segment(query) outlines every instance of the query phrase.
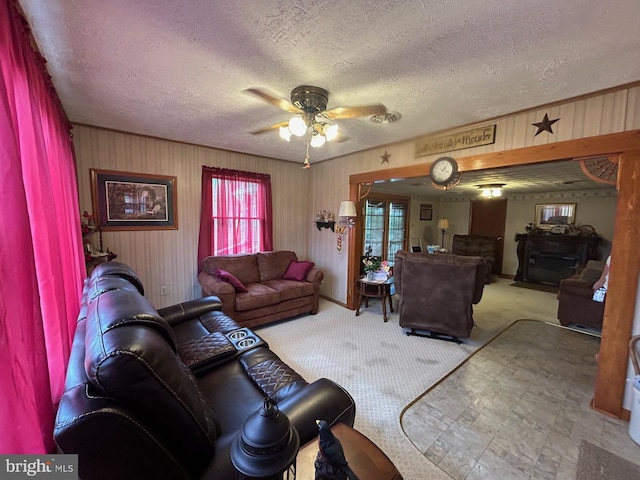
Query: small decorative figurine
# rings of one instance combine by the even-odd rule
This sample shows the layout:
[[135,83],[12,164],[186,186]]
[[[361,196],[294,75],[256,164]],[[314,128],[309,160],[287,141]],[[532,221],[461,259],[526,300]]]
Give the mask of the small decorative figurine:
[[329,424],[323,420],[316,420],[319,428],[319,450],[314,463],[315,469],[315,480],[359,480],[357,476],[350,468],[344,454],[343,448],[339,440],[331,431]]

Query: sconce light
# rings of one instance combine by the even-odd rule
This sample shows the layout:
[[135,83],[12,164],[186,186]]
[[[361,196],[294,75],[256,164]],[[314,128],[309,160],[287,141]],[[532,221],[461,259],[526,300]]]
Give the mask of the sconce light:
[[478,185],[477,187],[482,190],[481,196],[487,198],[494,198],[502,196],[502,189],[505,184],[501,183],[497,183],[495,184],[488,184]]
[[291,425],[287,416],[279,411],[274,402],[266,397],[262,408],[248,417],[244,424],[241,432],[237,435],[232,444],[230,454],[232,463],[238,473],[236,479],[241,480],[296,480],[296,458],[300,444],[299,436],[295,428]]
[[444,248],[444,241],[445,231],[450,228],[449,224],[448,219],[447,219],[443,217],[438,221],[437,228],[441,230],[442,234],[442,242],[441,247]]
[[355,225],[355,218],[357,217],[356,204],[352,201],[342,201],[340,204],[338,217],[345,218],[347,219],[347,224],[349,228],[353,228]]

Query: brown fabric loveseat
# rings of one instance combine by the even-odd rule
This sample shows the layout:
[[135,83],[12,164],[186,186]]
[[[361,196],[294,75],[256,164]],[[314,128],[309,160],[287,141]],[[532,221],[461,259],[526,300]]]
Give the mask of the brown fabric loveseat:
[[[258,253],[207,257],[203,260],[198,278],[204,296],[216,295],[221,300],[223,312],[244,327],[253,327],[306,313],[316,314],[319,307],[319,287],[324,275],[322,271],[314,267],[312,262],[299,262],[295,252],[284,250]],[[310,268],[306,274],[297,280],[286,277],[290,267]],[[241,283],[240,288],[227,281],[223,280],[224,272],[229,273]]]
[[479,303],[482,297],[487,266],[482,258],[447,254],[412,253],[404,251],[398,251],[395,256],[394,275],[396,290],[400,297],[399,308],[399,325],[404,328],[407,334],[416,333],[436,337],[456,340],[469,337],[474,324],[473,319],[473,305]]

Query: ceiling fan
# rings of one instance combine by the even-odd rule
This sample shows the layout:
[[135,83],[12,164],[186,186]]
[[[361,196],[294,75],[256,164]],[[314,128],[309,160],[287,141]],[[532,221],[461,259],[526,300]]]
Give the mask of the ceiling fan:
[[[280,137],[289,142],[292,135],[303,136],[308,133],[312,134],[306,146],[319,147],[336,137],[339,125],[329,123],[330,120],[338,120],[377,115],[387,113],[386,107],[380,103],[371,105],[348,107],[337,107],[327,110],[329,91],[319,87],[306,85],[301,85],[291,90],[291,102],[273,95],[264,89],[256,88],[249,88],[244,91],[267,103],[294,115],[290,120],[265,127],[250,133],[260,134],[279,129]],[[308,148],[305,160],[305,168],[308,168]]]

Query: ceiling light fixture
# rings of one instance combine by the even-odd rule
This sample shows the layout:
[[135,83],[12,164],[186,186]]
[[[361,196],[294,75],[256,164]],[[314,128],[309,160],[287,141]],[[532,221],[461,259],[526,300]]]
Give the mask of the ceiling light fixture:
[[497,183],[493,184],[488,184],[478,185],[477,187],[482,190],[481,196],[487,198],[494,198],[502,196],[502,188],[506,185],[503,183]]
[[309,144],[313,147],[318,148],[325,144],[325,142],[333,140],[337,137],[339,127],[335,124],[330,124],[324,121],[317,121],[314,113],[306,113],[295,115],[291,118],[286,126],[280,126],[279,131],[280,137],[289,143],[292,135],[301,137],[308,133],[310,134]]
[[[329,123],[323,119],[320,121],[316,118],[319,114],[325,111],[328,99],[328,92],[321,88],[309,86],[302,86],[292,90],[292,104],[296,107],[303,111],[293,116],[289,121],[287,125],[279,128],[280,137],[286,141],[290,141],[292,135],[302,137],[308,134],[310,137],[307,141],[307,145],[317,148],[336,138],[339,129],[338,125]],[[305,166],[308,161],[308,153],[305,163]]]

